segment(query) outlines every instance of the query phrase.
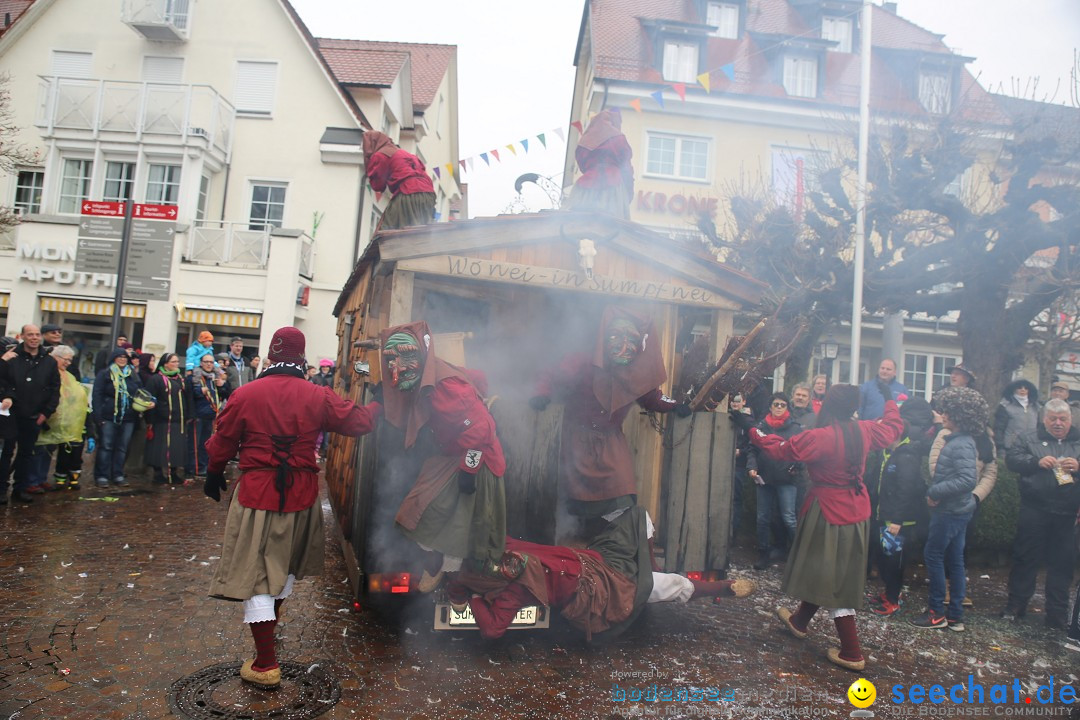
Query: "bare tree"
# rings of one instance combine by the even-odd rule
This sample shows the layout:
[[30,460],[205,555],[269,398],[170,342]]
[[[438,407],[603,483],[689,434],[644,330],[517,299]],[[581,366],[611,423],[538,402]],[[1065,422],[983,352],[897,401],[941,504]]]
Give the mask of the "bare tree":
[[[9,88],[10,78],[9,74],[0,74],[0,173],[7,175],[14,174],[20,166],[39,164],[39,155],[18,141],[19,129],[15,124],[11,93]],[[0,236],[6,235],[18,223],[18,218],[12,208],[0,203]]]

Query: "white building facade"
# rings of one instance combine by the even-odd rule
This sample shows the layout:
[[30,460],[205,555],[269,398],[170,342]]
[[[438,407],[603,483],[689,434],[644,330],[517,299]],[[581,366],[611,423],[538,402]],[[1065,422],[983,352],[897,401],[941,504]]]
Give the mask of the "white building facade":
[[[177,205],[178,215],[166,297],[138,302],[125,294],[122,331],[146,352],[183,351],[203,329],[212,331],[219,350],[235,335],[263,354],[275,329],[293,324],[308,334],[308,360],[334,356],[338,342],[332,307],[356,259],[369,240],[387,197],[375,198],[365,178],[360,142],[365,129],[383,129],[369,115],[400,118],[389,134],[419,147],[416,118],[425,119],[408,104],[408,75],[398,78],[399,89],[380,90],[361,108],[353,90],[340,80],[287,0],[232,0],[222,3],[188,0],[35,0],[0,37],[0,63],[10,75],[8,86],[21,141],[37,153],[39,162],[0,179],[0,203],[17,208],[23,221],[0,245],[0,317],[12,335],[25,323],[57,322],[65,329],[65,339],[89,351],[112,343],[108,332],[116,279],[110,274],[75,271],[82,204],[88,200]],[[433,143],[429,163],[450,162],[450,142]],[[446,204],[459,193],[454,174],[439,179]],[[456,135],[456,96],[452,122],[447,119],[441,133]]]

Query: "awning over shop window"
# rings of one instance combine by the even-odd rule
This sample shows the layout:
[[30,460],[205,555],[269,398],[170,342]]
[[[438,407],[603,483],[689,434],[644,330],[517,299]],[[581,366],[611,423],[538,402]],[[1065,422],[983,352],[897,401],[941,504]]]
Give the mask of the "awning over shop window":
[[[113,302],[107,302],[73,299],[42,297],[40,301],[40,309],[44,311],[62,312],[76,314],[106,316],[112,316],[114,306]],[[146,309],[144,305],[137,305],[124,303],[120,312],[122,317],[144,319]]]
[[253,313],[233,312],[213,310],[192,309],[188,308],[179,313],[179,321],[201,325],[230,326],[248,328],[260,328],[261,315]]

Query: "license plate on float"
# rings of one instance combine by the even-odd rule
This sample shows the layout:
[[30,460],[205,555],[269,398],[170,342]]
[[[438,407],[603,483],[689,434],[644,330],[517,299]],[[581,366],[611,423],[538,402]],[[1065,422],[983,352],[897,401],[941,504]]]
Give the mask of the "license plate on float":
[[[434,629],[439,630],[453,629],[458,630],[475,630],[479,629],[469,606],[461,613],[456,612],[448,602],[437,602],[435,606],[435,618]],[[549,627],[548,610],[546,606],[534,606],[525,607],[520,609],[511,622],[509,629],[536,629]]]

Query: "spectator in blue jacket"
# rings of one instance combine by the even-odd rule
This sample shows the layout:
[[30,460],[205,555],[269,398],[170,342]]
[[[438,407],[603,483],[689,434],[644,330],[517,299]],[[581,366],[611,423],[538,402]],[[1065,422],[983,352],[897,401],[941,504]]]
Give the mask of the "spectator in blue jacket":
[[[967,591],[963,553],[967,526],[976,508],[974,492],[977,482],[977,450],[974,436],[984,431],[989,415],[989,406],[977,391],[963,387],[952,387],[941,391],[939,405],[945,428],[950,432],[938,457],[935,471],[926,495],[931,512],[927,539],[924,548],[924,559],[930,583],[927,612],[910,622],[916,627],[930,629],[949,629],[959,632],[964,631],[962,602]],[[944,604],[946,586],[945,565],[949,565],[949,586],[950,600],[947,610]]]
[[117,486],[128,486],[123,470],[129,445],[138,417],[131,405],[136,393],[142,386],[138,375],[129,364],[128,351],[122,348],[115,348],[110,355],[110,361],[106,368],[98,373],[93,386],[92,403],[94,421],[97,425],[99,442],[95,467],[95,482],[98,487],[108,487],[110,481]]
[[892,399],[898,402],[902,402],[901,395],[909,396],[910,394],[907,388],[897,380],[897,371],[895,361],[889,358],[884,358],[879,365],[877,377],[867,381],[860,387],[860,402],[858,414],[860,420],[873,420],[880,419],[884,413],[884,400],[878,388],[878,381],[882,382],[889,387],[892,392]]
[[189,374],[199,366],[201,358],[206,355],[213,357],[213,346],[214,337],[210,332],[204,330],[199,335],[197,341],[190,346],[186,352],[186,359],[185,370]]

